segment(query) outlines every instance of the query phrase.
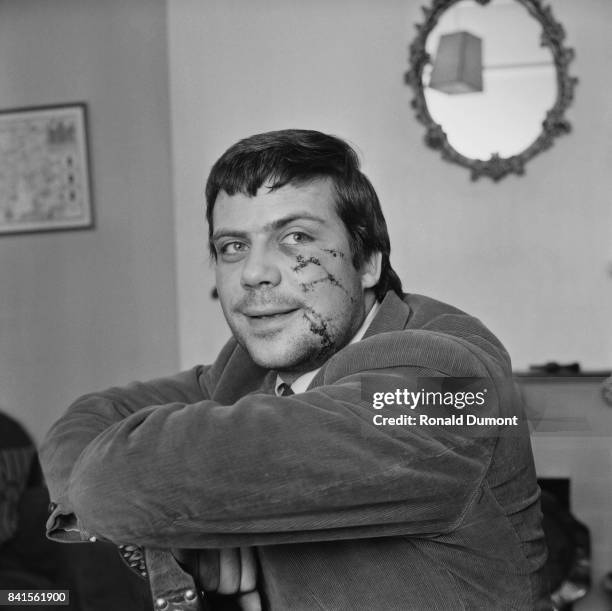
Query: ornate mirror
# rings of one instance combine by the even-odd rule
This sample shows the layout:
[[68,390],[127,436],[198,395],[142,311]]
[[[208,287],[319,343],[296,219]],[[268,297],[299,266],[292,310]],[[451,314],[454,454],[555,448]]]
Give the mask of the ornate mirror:
[[432,8],[423,8],[424,22],[417,25],[417,35],[410,47],[410,66],[405,75],[406,83],[413,87],[415,94],[412,104],[418,120],[426,126],[425,141],[429,147],[440,150],[443,158],[468,168],[473,181],[485,175],[496,181],[511,173],[524,174],[524,163],[552,145],[555,137],[569,132],[571,127],[564,114],[572,99],[577,79],[569,75],[568,66],[574,56],[573,50],[564,46],[565,30],[553,17],[550,7],[543,7],[539,0],[433,0]]

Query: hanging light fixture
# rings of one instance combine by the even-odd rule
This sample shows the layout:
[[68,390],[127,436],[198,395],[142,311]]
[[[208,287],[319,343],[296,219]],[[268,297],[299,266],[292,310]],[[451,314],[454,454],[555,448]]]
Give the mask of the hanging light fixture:
[[433,66],[429,87],[448,94],[479,92],[483,91],[482,72],[482,39],[465,31],[459,31],[453,33],[442,35],[439,40],[438,47]]

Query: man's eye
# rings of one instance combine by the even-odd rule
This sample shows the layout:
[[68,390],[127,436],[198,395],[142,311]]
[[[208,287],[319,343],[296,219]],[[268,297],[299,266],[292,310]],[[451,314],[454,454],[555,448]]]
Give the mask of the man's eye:
[[247,248],[246,244],[240,242],[234,241],[223,244],[220,248],[220,253],[223,255],[230,255],[239,254],[245,252]]
[[282,240],[282,244],[296,245],[303,244],[312,241],[312,237],[302,232],[297,231],[287,234]]

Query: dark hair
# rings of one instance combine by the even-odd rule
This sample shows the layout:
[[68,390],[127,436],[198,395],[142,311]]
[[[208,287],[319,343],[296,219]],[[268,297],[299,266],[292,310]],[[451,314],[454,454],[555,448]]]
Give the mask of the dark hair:
[[216,252],[212,243],[214,205],[220,190],[231,196],[239,192],[253,197],[264,183],[269,183],[271,191],[289,184],[297,184],[318,178],[331,178],[336,196],[336,212],[344,224],[349,235],[353,265],[357,268],[374,252],[382,252],[382,264],[380,280],[374,288],[377,299],[381,301],[388,290],[392,290],[402,297],[402,283],[390,264],[390,242],[386,224],[376,192],[367,177],[361,172],[357,154],[347,143],[337,137],[310,130],[289,129],[254,135],[240,141],[228,149],[212,167],[206,186],[207,216],[209,227],[209,244],[212,257],[216,259]]

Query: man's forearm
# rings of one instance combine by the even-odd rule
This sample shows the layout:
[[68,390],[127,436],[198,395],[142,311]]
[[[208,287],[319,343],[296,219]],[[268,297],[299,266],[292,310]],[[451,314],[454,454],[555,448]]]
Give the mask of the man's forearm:
[[174,404],[145,408],[106,429],[79,456],[68,486],[68,499],[87,531],[114,541],[164,547],[218,547],[296,541],[296,536],[308,541],[441,531],[458,518],[485,472],[492,446],[486,439],[447,445],[408,430],[389,433],[371,425],[371,409],[361,401],[359,384],[348,381],[337,399],[338,387],[325,387],[289,398],[251,394],[229,407],[208,400],[193,404]]
[[160,379],[148,384],[135,383],[122,388],[112,388],[100,393],[94,393],[83,396],[73,403],[62,418],[51,427],[40,448],[41,462],[52,501],[57,504],[64,513],[70,513],[72,509],[68,496],[70,478],[75,464],[82,453],[96,438],[110,427],[142,409],[152,405],[166,404],[172,401],[199,401],[207,396],[199,381],[203,372],[202,368],[195,368],[169,378]]
[[[463,437],[459,429],[447,429],[443,439],[415,427],[380,427],[373,425],[371,401],[361,393],[364,378],[372,389],[406,385],[417,376],[487,377],[489,369],[460,342],[437,334],[419,333],[399,337],[396,349],[383,353],[390,366],[382,370],[378,337],[364,342],[357,360],[362,371],[352,371],[348,359],[327,368],[326,385],[287,398],[252,392],[228,406],[202,397],[205,391],[193,373],[176,388],[160,383],[136,384],[122,390],[114,389],[77,403],[72,410],[53,430],[42,462],[54,461],[52,448],[61,453],[62,436],[70,447],[56,464],[47,465],[47,472],[64,468],[55,483],[88,532],[121,543],[129,542],[151,547],[220,547],[441,532],[452,528],[479,487],[489,465],[494,441]],[[87,421],[88,439],[79,432],[80,417]],[[495,405],[500,399],[492,385],[488,401]],[[240,384],[238,366],[230,382]],[[417,360],[420,367],[396,365]],[[78,439],[78,456],[71,435]]]

